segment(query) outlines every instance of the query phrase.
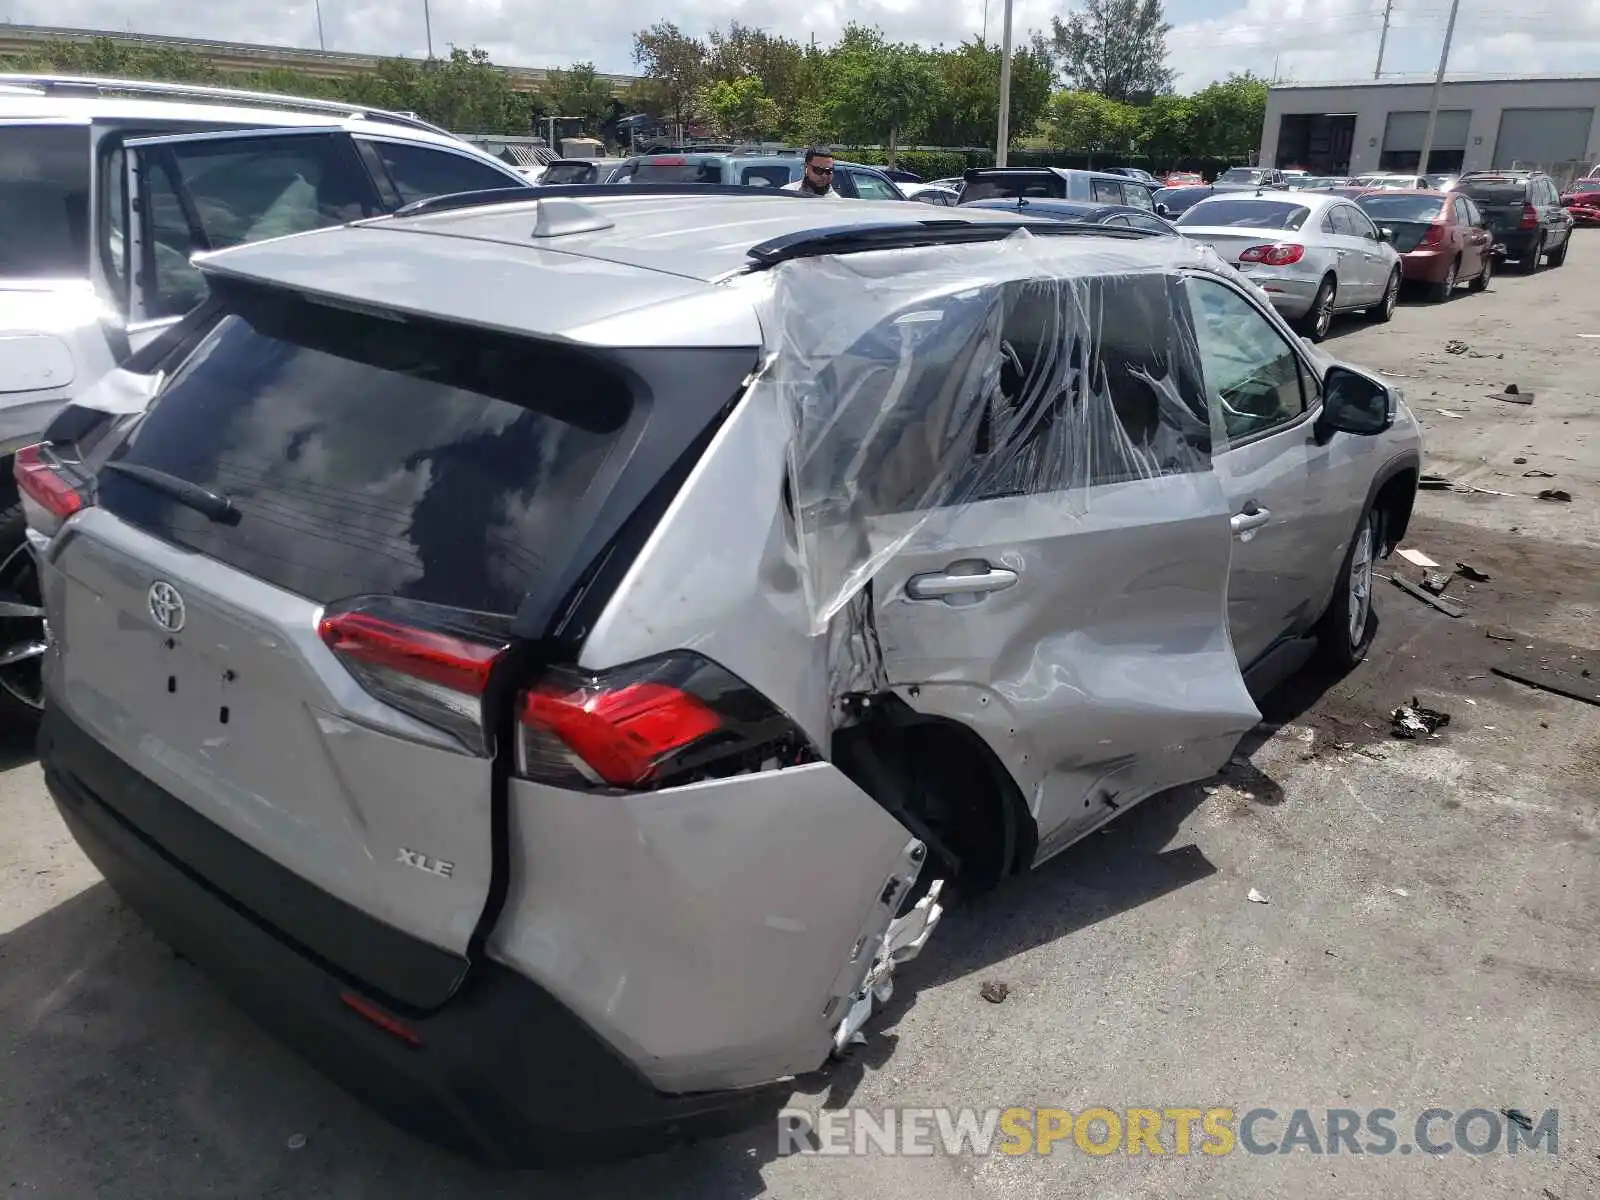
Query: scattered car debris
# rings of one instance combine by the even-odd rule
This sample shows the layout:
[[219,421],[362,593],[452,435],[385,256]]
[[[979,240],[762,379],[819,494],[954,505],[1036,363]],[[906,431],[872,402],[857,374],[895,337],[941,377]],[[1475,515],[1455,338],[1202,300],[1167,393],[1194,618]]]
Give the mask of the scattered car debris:
[[1011,990],[1006,982],[989,980],[982,983],[979,990],[980,996],[986,1001],[992,1004],[1000,1004],[1006,1000]]
[[1419,479],[1419,490],[1445,490],[1452,486],[1451,481],[1446,477],[1434,474],[1423,473]]
[[1465,606],[1454,600],[1432,594],[1417,584],[1396,574],[1389,577],[1392,583],[1414,597],[1454,618],[1462,617],[1466,611]]
[[1269,898],[1255,888],[1251,887],[1246,895],[1249,902],[1260,904],[1270,904]]
[[1420,551],[1413,548],[1404,548],[1397,551],[1398,555],[1416,566],[1427,569],[1437,568],[1440,564]]
[[1450,339],[1445,344],[1445,352],[1454,355],[1460,355],[1468,353],[1471,347],[1466,343],[1457,339]]
[[1523,478],[1555,478],[1554,473],[1538,469],[1532,469],[1523,473]]
[[1518,635],[1510,631],[1498,628],[1491,628],[1486,631],[1486,637],[1493,640],[1508,642],[1516,642],[1521,640]]
[[1436,411],[1441,415],[1457,419],[1464,419],[1464,414],[1457,412],[1437,407]]
[[1391,712],[1392,736],[1408,741],[1431,736],[1450,723],[1450,714],[1421,706],[1417,698],[1413,697],[1412,704],[1399,706]]
[[1517,647],[1508,647],[1504,659],[1490,668],[1494,674],[1529,687],[1600,707],[1600,683],[1586,664],[1594,655],[1591,651],[1569,645],[1519,638]]
[[1508,383],[1501,392],[1493,394],[1491,398],[1495,398],[1506,402],[1524,405],[1531,405],[1534,401],[1534,392],[1522,392],[1515,383]]
[[1410,894],[1408,890],[1400,887],[1397,887],[1392,889],[1393,894],[1402,898],[1409,898]]
[[1572,495],[1564,489],[1546,489],[1539,492],[1537,498],[1544,501],[1567,503],[1572,501]]
[[1434,595],[1440,595],[1446,590],[1453,577],[1448,573],[1441,571],[1426,571],[1422,579],[1421,586]]
[[1516,465],[1521,465],[1526,463],[1527,461],[1526,457],[1518,456],[1513,459],[1513,463]]
[[1534,1125],[1531,1117],[1514,1108],[1500,1109],[1501,1114],[1514,1124],[1526,1130],[1532,1131]]
[[1466,562],[1457,561],[1456,566],[1456,573],[1472,582],[1487,582],[1491,577],[1485,572]]

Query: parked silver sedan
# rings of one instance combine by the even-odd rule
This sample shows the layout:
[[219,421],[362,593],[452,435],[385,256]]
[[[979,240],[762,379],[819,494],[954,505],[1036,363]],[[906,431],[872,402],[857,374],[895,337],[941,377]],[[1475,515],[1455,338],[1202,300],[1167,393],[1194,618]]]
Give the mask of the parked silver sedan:
[[1187,209],[1174,223],[1183,235],[1209,245],[1266,293],[1274,307],[1314,342],[1326,338],[1336,313],[1365,309],[1370,320],[1388,322],[1397,303],[1401,280],[1400,259],[1393,246],[1359,207],[1341,195],[1262,191],[1250,195],[1218,194]]

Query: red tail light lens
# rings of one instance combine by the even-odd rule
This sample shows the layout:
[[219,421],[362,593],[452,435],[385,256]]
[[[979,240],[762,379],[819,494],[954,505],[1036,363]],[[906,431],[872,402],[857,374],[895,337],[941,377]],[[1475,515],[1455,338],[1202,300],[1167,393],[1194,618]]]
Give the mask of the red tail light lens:
[[714,663],[692,654],[677,654],[608,672],[591,674],[568,669],[550,672],[519,698],[519,773],[531,779],[571,788],[649,789],[675,783],[795,765],[818,757],[804,734],[760,695]]
[[1537,228],[1539,223],[1538,211],[1531,203],[1524,203],[1522,215],[1518,228],[1523,229]]
[[1445,240],[1445,229],[1443,225],[1432,222],[1418,244],[1419,247],[1426,248],[1436,247],[1443,244]]
[[1239,262],[1255,262],[1270,266],[1284,266],[1299,262],[1304,256],[1304,247],[1297,244],[1278,244],[1251,247],[1242,252],[1239,257]]
[[85,507],[84,498],[60,472],[54,463],[45,456],[42,443],[21,448],[14,456],[13,475],[20,491],[60,520],[67,518]]
[[364,602],[325,615],[319,624],[319,636],[366,692],[394,708],[451,734],[473,753],[486,754],[490,749],[482,701],[493,667],[509,640],[494,621],[436,606],[381,599]]

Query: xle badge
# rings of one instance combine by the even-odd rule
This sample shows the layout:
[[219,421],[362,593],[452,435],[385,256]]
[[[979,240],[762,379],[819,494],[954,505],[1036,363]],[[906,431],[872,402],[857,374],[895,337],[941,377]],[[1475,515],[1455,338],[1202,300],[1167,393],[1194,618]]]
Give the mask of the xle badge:
[[452,862],[441,860],[403,847],[398,850],[397,863],[444,878],[452,877],[454,866]]

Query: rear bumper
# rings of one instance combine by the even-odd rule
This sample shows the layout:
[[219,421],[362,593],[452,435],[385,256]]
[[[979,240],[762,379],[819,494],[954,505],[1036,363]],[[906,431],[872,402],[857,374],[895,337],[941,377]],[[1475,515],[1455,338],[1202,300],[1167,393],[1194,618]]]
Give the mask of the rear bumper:
[[1255,268],[1241,272],[1246,278],[1264,291],[1275,309],[1285,317],[1295,319],[1305,316],[1310,310],[1321,282],[1321,277],[1301,277],[1289,274],[1282,268]]
[[[39,751],[48,787],[74,838],[123,899],[168,943],[208,973],[259,1024],[396,1124],[429,1141],[505,1166],[528,1166],[632,1156],[690,1137],[730,1132],[771,1118],[791,1089],[777,1084],[743,1091],[673,1095],[662,1094],[570,1011],[524,977],[493,961],[478,961],[455,996],[430,1015],[392,1013],[416,1039],[415,1045],[357,1015],[341,997],[348,994],[375,1003],[333,967],[315,960],[229,896],[209,884],[126,815],[155,803],[182,804],[106,751],[58,708],[50,707],[40,728]],[[374,933],[390,939],[396,932],[373,922]],[[311,884],[302,883],[312,903],[320,897]]]
[[1402,276],[1405,280],[1415,282],[1440,282],[1446,277],[1449,267],[1455,256],[1453,251],[1435,250],[1414,250],[1401,255]]
[[1506,257],[1516,260],[1524,259],[1532,254],[1537,243],[1541,230],[1512,230],[1498,231],[1494,234],[1496,247],[1502,247]]

